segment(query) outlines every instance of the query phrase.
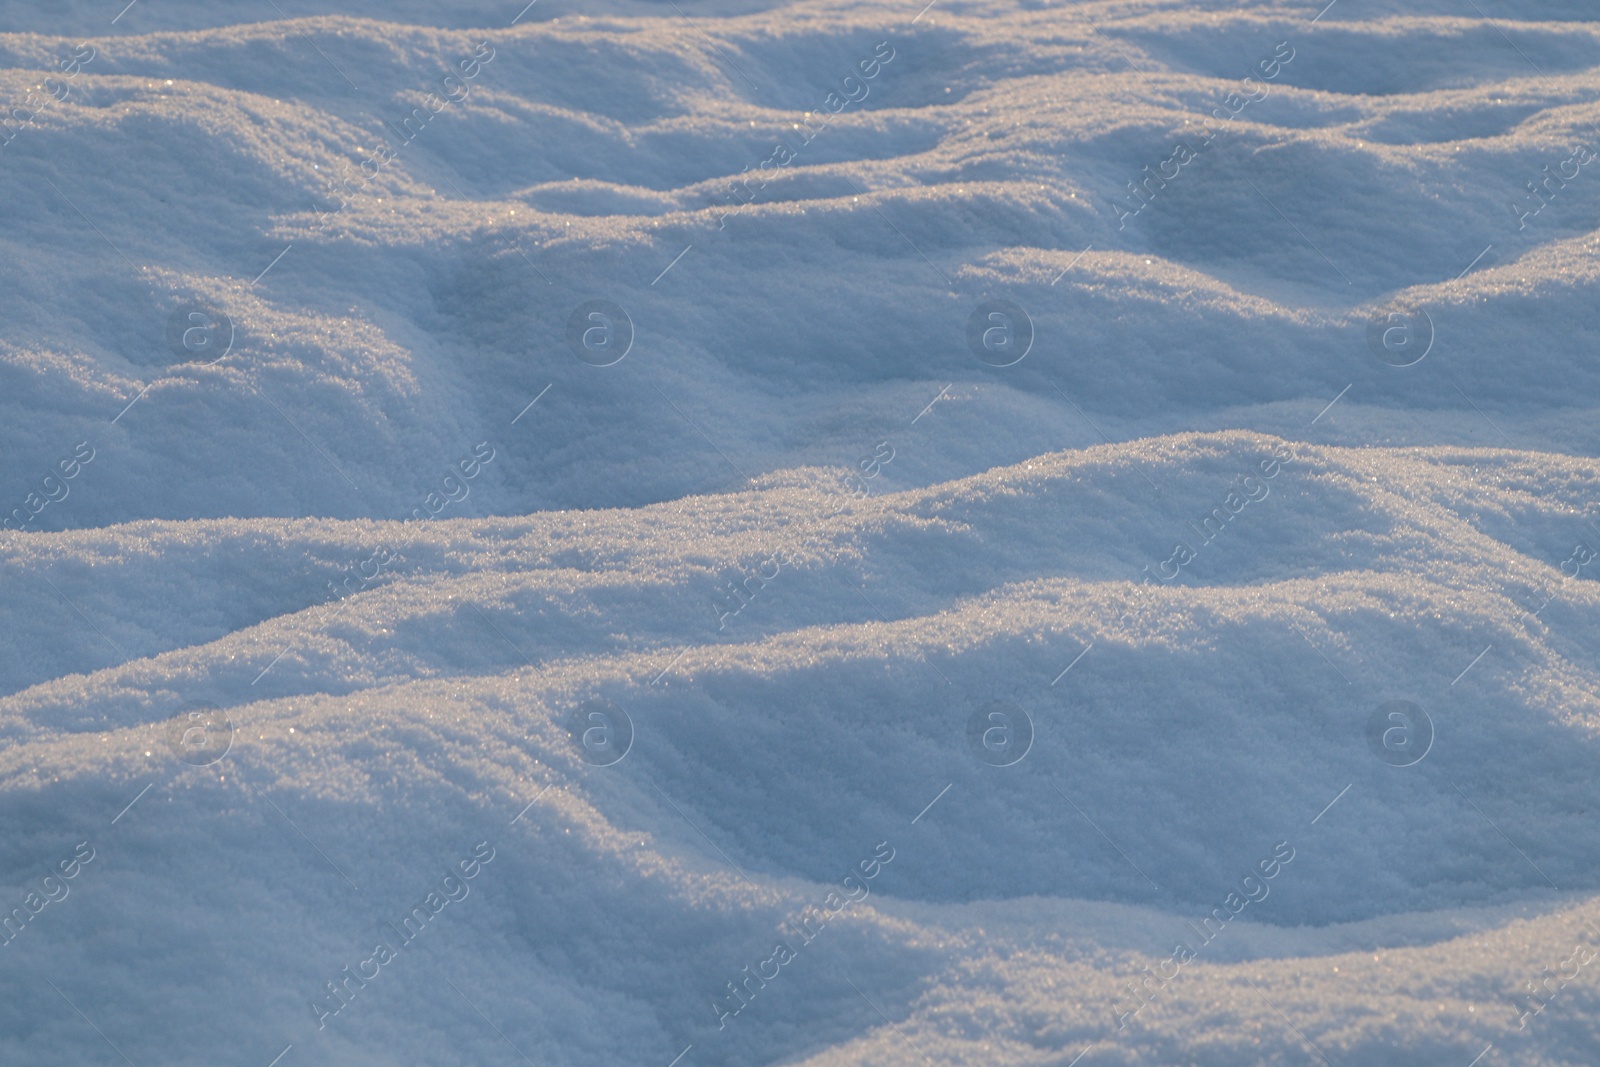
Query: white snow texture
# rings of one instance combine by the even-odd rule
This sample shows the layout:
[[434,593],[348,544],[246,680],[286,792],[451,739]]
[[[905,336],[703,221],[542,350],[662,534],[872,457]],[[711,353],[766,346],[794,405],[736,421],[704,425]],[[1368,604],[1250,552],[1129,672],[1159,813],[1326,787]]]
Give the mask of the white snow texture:
[[0,1064],[975,1067],[1596,1067],[1600,1061],[1600,276],[1600,30],[1588,0],[541,0],[4,0],[0,12],[0,888]]

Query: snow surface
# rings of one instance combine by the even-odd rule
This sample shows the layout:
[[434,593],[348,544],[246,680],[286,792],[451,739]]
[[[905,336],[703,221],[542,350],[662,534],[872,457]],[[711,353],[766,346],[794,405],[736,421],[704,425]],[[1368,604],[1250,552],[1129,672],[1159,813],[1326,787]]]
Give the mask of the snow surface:
[[[0,285],[0,819],[0,1063],[321,1065],[856,1065],[1593,1067],[1600,1062],[1600,442],[1600,164],[1600,27],[1587,0],[1050,0],[489,2],[1,2]],[[1001,304],[1024,309],[1033,337],[1024,359],[969,345]],[[1010,715],[1009,747],[983,748],[989,712]],[[1382,345],[1397,321],[1417,345]]]

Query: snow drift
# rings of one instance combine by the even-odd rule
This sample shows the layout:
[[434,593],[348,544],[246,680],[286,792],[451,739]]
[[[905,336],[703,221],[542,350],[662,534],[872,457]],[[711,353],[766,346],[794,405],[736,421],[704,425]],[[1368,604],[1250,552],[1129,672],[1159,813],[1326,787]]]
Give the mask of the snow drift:
[[0,819],[0,959],[14,991],[0,1012],[6,1062],[871,1064],[1593,1064],[1600,1039],[1598,823],[1600,519],[1593,360],[1600,35],[1577,4],[960,3],[871,8],[808,0],[792,4],[290,5],[251,14],[191,3],[0,7],[5,315],[0,321]]

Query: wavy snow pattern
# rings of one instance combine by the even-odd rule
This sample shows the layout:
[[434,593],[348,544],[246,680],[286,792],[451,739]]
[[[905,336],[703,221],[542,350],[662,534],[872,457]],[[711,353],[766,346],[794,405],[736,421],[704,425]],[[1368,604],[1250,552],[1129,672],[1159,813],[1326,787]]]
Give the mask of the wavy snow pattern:
[[[0,200],[0,487],[26,529],[0,533],[0,905],[7,909],[0,1056],[7,1062],[434,1064],[1265,1064],[1592,1065],[1600,989],[1573,945],[1600,944],[1594,783],[1600,766],[1600,617],[1593,306],[1599,172],[1562,165],[1600,142],[1600,35],[1579,3],[1001,3],[708,3],[288,5],[244,16],[220,5],[140,3],[116,14],[80,1],[0,9],[0,98],[37,112],[0,150],[12,195]],[[987,299],[1023,306],[1036,335],[1026,360],[994,369],[967,350],[967,318]],[[1435,735],[1421,763],[1389,767],[1368,746],[1374,708],[1401,699],[1426,709]],[[1031,715],[1032,748],[1012,767],[974,759],[968,722],[995,700]],[[567,321],[591,299],[626,310],[633,347],[609,367],[575,356]],[[1415,366],[1393,367],[1368,347],[1368,321],[1390,307],[1428,313],[1433,346]],[[215,362],[176,356],[167,321],[190,305],[232,321],[232,347]],[[600,700],[628,712],[632,748],[609,766],[574,742]],[[828,95],[877,54],[867,96],[821,126]],[[231,745],[198,767],[173,742],[196,722]],[[460,99],[426,98],[476,61]],[[1245,73],[1293,50],[1257,91]],[[1227,93],[1259,95],[1219,124]],[[479,843],[495,857],[458,881]]]

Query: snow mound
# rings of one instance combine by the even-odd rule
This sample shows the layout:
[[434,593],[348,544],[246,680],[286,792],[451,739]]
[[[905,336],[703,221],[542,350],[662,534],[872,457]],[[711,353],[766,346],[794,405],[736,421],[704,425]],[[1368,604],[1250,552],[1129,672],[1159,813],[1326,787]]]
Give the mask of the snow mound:
[[283,3],[258,12],[173,0],[123,8],[63,0],[49,9],[0,2],[0,158],[14,194],[0,203],[0,579],[0,959],[14,980],[0,1016],[3,1062],[434,1064],[1288,1064],[1588,1067],[1600,1038],[1591,946],[1600,946],[1600,706],[1595,328],[1600,35],[1581,4],[1101,2],[795,3]]
[[[30,592],[7,657],[47,677],[0,700],[0,797],[11,823],[49,827],[8,846],[7,868],[29,873],[81,837],[106,857],[51,938],[19,938],[9,949],[59,971],[63,944],[88,971],[132,948],[85,937],[96,928],[143,932],[143,978],[77,984],[141,1050],[215,1056],[214,1040],[308,1044],[340,1062],[366,1048],[464,1048],[483,1038],[425,1005],[442,994],[423,976],[350,997],[335,1019],[309,1007],[378,939],[440,871],[485,839],[497,854],[434,962],[529,1055],[571,1064],[695,1047],[731,1063],[781,1043],[787,1053],[870,1060],[889,1039],[842,973],[953,1062],[975,1054],[950,1021],[995,996],[1007,1006],[981,1028],[1011,1063],[1117,1036],[1127,978],[1189,937],[1199,959],[1107,1062],[1135,1062],[1218,1027],[1218,1010],[1257,1015],[1248,981],[1295,988],[1298,1025],[1339,1062],[1361,1062],[1401,1032],[1411,1053],[1445,1056],[1472,1043],[1460,1030],[1421,1025],[1437,995],[1474,1007],[1471,1041],[1511,1040],[1518,955],[1593,914],[1595,826],[1588,800],[1569,787],[1599,772],[1600,683],[1586,650],[1600,634],[1600,597],[1554,562],[1600,478],[1595,463],[1504,451],[1339,449],[1232,431],[1059,453],[926,489],[843,499],[826,474],[754,491],[629,509],[425,524],[259,520],[153,523],[27,537],[5,560],[11,587]],[[719,1029],[727,989],[884,841],[895,858],[815,953],[793,946],[795,966]],[[1430,752],[1409,767],[1374,758],[1369,719],[1390,700],[1414,701],[1428,718]],[[1009,767],[975,757],[970,721],[998,701],[1026,717],[1027,750]],[[1279,849],[1294,855],[1231,937],[1190,932]],[[1448,992],[1424,995],[1383,1028],[1346,1025],[1419,976],[1449,960]],[[198,1036],[158,1009],[203,990],[236,1025]],[[225,760],[187,767],[180,740],[192,716],[232,739]],[[592,715],[629,745],[614,765],[581,744]],[[178,894],[187,935],[152,933],[150,901]],[[1237,1063],[1245,1023],[1194,1054]],[[1564,1014],[1542,1032],[1593,1039],[1592,1024]],[[342,598],[313,587],[322,574],[357,576]],[[239,572],[262,576],[247,601],[236,594]],[[66,1039],[29,1030],[19,1049]]]

